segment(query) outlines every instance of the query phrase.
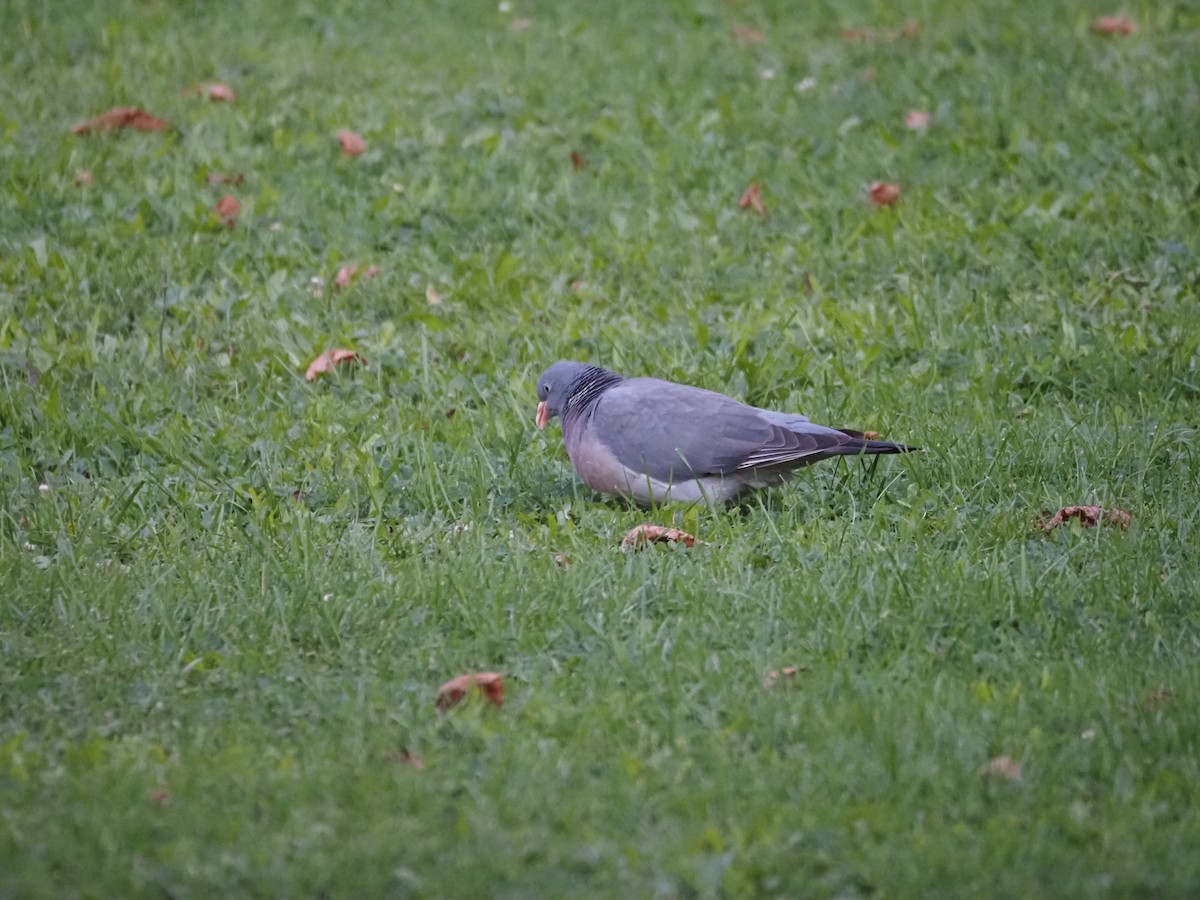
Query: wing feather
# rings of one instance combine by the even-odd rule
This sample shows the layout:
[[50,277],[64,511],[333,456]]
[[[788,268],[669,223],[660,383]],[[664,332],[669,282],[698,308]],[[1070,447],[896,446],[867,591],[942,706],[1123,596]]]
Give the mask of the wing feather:
[[716,475],[726,475],[762,467],[798,465],[811,456],[813,462],[833,453],[850,438],[841,432],[808,423],[803,417],[764,412],[715,392],[648,378],[627,380],[607,390],[596,402],[588,423],[588,431],[608,448],[626,468],[666,482]]

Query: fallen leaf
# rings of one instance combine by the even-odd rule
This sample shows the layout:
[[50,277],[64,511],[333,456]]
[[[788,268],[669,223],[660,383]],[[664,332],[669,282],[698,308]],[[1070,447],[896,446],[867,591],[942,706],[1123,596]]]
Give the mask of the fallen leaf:
[[864,431],[862,434],[863,438],[867,440],[878,440],[880,436],[878,432],[872,431]]
[[241,211],[241,205],[237,198],[230,194],[226,194],[221,197],[215,205],[215,210],[222,223],[229,228],[233,228],[236,224],[239,215]]
[[901,189],[900,185],[880,181],[876,181],[870,185],[868,194],[871,201],[878,206],[893,206],[900,197]]
[[581,170],[586,168],[588,164],[581,154],[576,151],[572,151],[570,157],[573,167],[577,170]]
[[1158,688],[1146,697],[1143,704],[1146,709],[1154,709],[1163,705],[1172,699],[1174,695],[1172,691],[1164,685],[1160,685]]
[[235,186],[242,184],[245,178],[244,174],[240,173],[235,174],[231,174],[216,172],[209,172],[206,176],[206,182],[211,185],[224,184]]
[[339,130],[336,136],[342,151],[344,155],[351,157],[356,157],[362,154],[366,149],[367,145],[363,138],[355,132],[347,130]]
[[1020,764],[1008,756],[1004,755],[994,758],[983,765],[979,770],[979,774],[986,777],[1000,777],[1010,781],[1019,781],[1022,776],[1022,769]]
[[861,41],[866,42],[875,40],[875,33],[873,29],[869,28],[850,28],[841,30],[841,36],[844,40],[853,41]]
[[1073,518],[1077,519],[1082,527],[1089,528],[1102,524],[1127,529],[1131,524],[1132,518],[1129,512],[1113,506],[1106,516],[1103,506],[1071,506],[1062,508],[1049,519],[1043,518],[1050,513],[1043,513],[1043,517],[1038,523],[1043,530],[1048,532],[1066,523]]
[[800,670],[796,667],[786,667],[780,670],[772,670],[763,681],[763,688],[768,690],[772,688],[780,678],[787,679],[794,679],[797,674]]
[[236,95],[228,85],[221,83],[200,83],[191,88],[181,89],[180,93],[203,97],[212,101],[233,101]]
[[919,131],[923,131],[927,129],[931,120],[929,113],[919,110],[911,109],[906,112],[905,119],[905,126],[910,130]]
[[78,171],[74,178],[74,183],[78,186],[84,186],[89,187],[94,185],[94,178],[91,171],[86,169]]
[[161,131],[169,128],[169,123],[136,107],[116,107],[90,119],[78,123],[71,128],[74,134],[86,134],[96,131],[110,131],[127,128],[143,131]]
[[565,568],[571,566],[572,562],[571,558],[563,554],[555,554],[553,557],[553,561],[557,566]]
[[533,24],[533,20],[529,18],[514,18],[509,25],[510,30],[515,33],[520,33],[529,30]]
[[201,92],[205,94],[210,101],[219,102],[232,102],[235,98],[235,93],[229,86],[222,83],[213,83],[201,86]]
[[1137,32],[1137,26],[1132,20],[1121,16],[1102,16],[1093,21],[1090,26],[1091,32],[1101,35],[1129,35]]
[[153,804],[157,807],[161,807],[167,803],[170,798],[170,794],[168,790],[164,788],[159,788],[152,793],[150,798]]
[[381,270],[378,265],[370,265],[360,271],[359,266],[352,264],[348,264],[341,267],[336,274],[333,283],[334,289],[339,290],[347,287],[355,280],[364,280],[378,276]]
[[622,539],[620,546],[622,550],[639,549],[644,545],[656,542],[681,543],[690,548],[697,542],[694,536],[681,530],[652,524],[640,524],[629,530]]
[[898,31],[892,30],[879,32],[872,28],[868,27],[848,28],[841,31],[841,36],[844,40],[868,43],[878,40],[887,43],[892,43],[902,39],[911,39],[919,35],[920,27],[918,22],[910,20]]
[[385,760],[408,766],[417,770],[421,770],[425,767],[422,758],[413,754],[405,747],[401,747],[396,750],[390,751],[385,755]]
[[742,25],[734,25],[731,29],[731,34],[739,43],[746,44],[750,44],[761,43],[764,39],[765,35],[761,31],[750,26]]
[[313,360],[306,370],[305,379],[310,382],[314,381],[318,375],[330,372],[337,365],[355,363],[364,366],[368,365],[366,359],[355,351],[346,349],[336,348],[325,351]]
[[442,300],[432,284],[427,284],[426,297],[428,303],[435,306],[441,304]]
[[437,707],[444,710],[453,707],[462,700],[473,687],[479,688],[490,702],[496,706],[502,706],[504,698],[504,688],[501,676],[495,673],[474,673],[459,676],[448,681],[439,688],[436,700]]
[[349,286],[351,280],[358,270],[358,266],[350,264],[342,266],[336,274],[333,283],[335,291]]
[[765,209],[757,182],[755,181],[750,184],[739,199],[738,204],[739,208],[743,210],[751,208],[760,216],[765,215]]

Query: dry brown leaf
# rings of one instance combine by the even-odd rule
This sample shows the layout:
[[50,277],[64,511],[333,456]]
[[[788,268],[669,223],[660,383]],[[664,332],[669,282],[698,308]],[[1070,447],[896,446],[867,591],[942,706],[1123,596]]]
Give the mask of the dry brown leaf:
[[892,43],[904,39],[911,39],[917,37],[920,32],[920,27],[918,22],[910,20],[899,30],[878,31],[869,27],[850,28],[841,30],[841,36],[844,40],[868,43],[879,41],[885,43]]
[[577,151],[572,151],[570,157],[573,167],[577,170],[581,170],[586,168],[588,164],[582,155]]
[[341,267],[336,274],[333,283],[334,289],[339,290],[349,286],[351,280],[358,270],[357,265],[349,264]]
[[89,187],[94,185],[94,178],[91,171],[86,169],[78,171],[74,178],[74,183],[78,186],[82,186]]
[[864,431],[862,434],[863,438],[867,440],[878,440],[880,436],[879,432],[871,431]]
[[1066,523],[1071,519],[1077,519],[1082,527],[1089,528],[1102,524],[1127,529],[1131,524],[1132,518],[1129,512],[1113,506],[1106,515],[1103,506],[1071,506],[1062,508],[1050,518],[1046,519],[1049,513],[1043,513],[1043,517],[1038,523],[1043,530],[1048,532]]
[[334,289],[339,290],[347,287],[355,280],[364,280],[378,276],[382,269],[377,265],[370,265],[360,271],[359,266],[352,264],[348,264],[341,267],[336,274],[333,283]]
[[363,138],[355,132],[348,130],[339,130],[336,136],[342,151],[344,155],[351,157],[356,157],[362,154],[366,150],[367,146]]
[[870,28],[849,28],[841,30],[841,36],[844,40],[851,41],[856,41],[869,42],[875,40],[875,31]]
[[868,195],[872,203],[878,206],[891,206],[895,204],[901,195],[901,187],[896,184],[879,181],[870,184]]
[[690,548],[697,542],[694,536],[681,530],[647,523],[638,525],[628,531],[622,539],[620,546],[622,550],[639,549],[645,545],[656,542],[681,543]]
[[90,119],[78,123],[71,128],[74,134],[86,134],[96,131],[110,131],[127,128],[143,131],[161,131],[170,127],[168,122],[135,107],[116,107]]
[[341,348],[335,348],[323,352],[311,362],[306,371],[305,377],[306,381],[313,382],[319,375],[332,371],[335,366],[343,364],[355,364],[366,366],[367,362],[364,357],[355,351]]
[[571,566],[572,562],[571,558],[563,554],[555,554],[553,557],[553,561],[557,566],[565,568]]
[[387,752],[384,757],[388,761],[408,766],[417,770],[422,770],[425,766],[422,758],[412,753],[405,747],[401,747],[397,749]]
[[442,300],[438,293],[432,284],[427,284],[426,297],[428,303],[435,306],[441,304]]
[[504,698],[504,688],[501,676],[495,673],[473,673],[455,677],[441,686],[436,697],[437,708],[449,709],[461,701],[472,688],[479,688],[489,701],[496,706],[502,706]]
[[731,29],[731,34],[739,43],[746,44],[752,44],[761,43],[765,37],[761,31],[750,26],[742,25],[734,25]]
[[243,173],[232,174],[217,172],[209,172],[206,176],[206,182],[211,185],[223,184],[235,186],[242,184],[245,178]]
[[1019,781],[1022,777],[1022,766],[1009,756],[1004,755],[991,759],[980,768],[979,774],[986,777],[999,777],[1011,781]]
[[212,83],[201,86],[201,91],[210,101],[219,102],[232,102],[235,98],[235,93],[228,85],[221,83]]
[[740,209],[744,210],[752,208],[759,216],[765,215],[765,209],[757,182],[755,181],[748,186],[738,201],[738,205]]
[[800,670],[796,667],[786,667],[780,670],[772,670],[763,681],[763,688],[767,690],[771,689],[776,683],[781,678],[788,680],[794,679],[797,674]]
[[151,802],[157,807],[161,807],[167,803],[170,798],[170,794],[168,790],[164,788],[158,788],[151,795]]
[[241,211],[241,205],[237,198],[230,194],[226,194],[221,197],[215,205],[215,210],[222,223],[229,228],[233,228],[236,224]]
[[1156,709],[1169,701],[1175,696],[1167,685],[1159,685],[1157,690],[1147,697],[1145,701],[1142,705],[1149,709]]
[[1102,35],[1129,35],[1138,31],[1135,23],[1127,17],[1117,16],[1102,16],[1093,21],[1090,26],[1091,33]]
[[911,109],[906,112],[905,119],[905,126],[910,130],[919,131],[923,131],[927,129],[931,120],[930,114],[921,110]]

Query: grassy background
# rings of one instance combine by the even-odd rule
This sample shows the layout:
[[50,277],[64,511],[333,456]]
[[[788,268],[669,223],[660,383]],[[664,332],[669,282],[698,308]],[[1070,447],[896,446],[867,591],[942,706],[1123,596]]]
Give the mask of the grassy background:
[[[1200,10],[1191,2],[1127,4],[1140,32],[1111,40],[1087,32],[1104,3],[665,2],[648,11],[626,3],[374,3],[10,2],[0,12],[0,889],[1,896],[1188,896],[1200,889],[1200,620],[1197,290],[1200,278]],[[623,555],[616,542],[645,513],[589,494],[570,472],[557,430],[532,427],[535,376],[564,356],[683,380],[925,447],[871,468],[826,463],[740,509],[679,508],[656,514],[711,543]],[[507,705],[436,712],[431,701],[442,680],[475,669],[505,674]],[[1130,531],[1036,530],[1039,511],[1075,502],[1117,503],[1135,516]],[[122,104],[143,106],[176,126],[165,134],[70,135],[73,122]],[[304,366],[328,345],[358,348],[370,365],[306,384]],[[315,297],[311,283],[348,263],[380,265],[381,276]],[[865,198],[876,178],[904,186],[896,209],[876,211]],[[180,90],[213,79],[231,84],[236,102],[212,104]],[[211,207],[227,191],[244,204],[239,225],[223,229]],[[981,777],[980,766],[1003,754],[1022,765],[1021,780]],[[360,131],[369,150],[347,160],[333,138],[339,127]],[[763,188],[764,218],[736,207],[752,179]],[[802,667],[791,683],[763,691],[762,677],[785,664]],[[927,134],[903,127],[909,107],[933,114]],[[244,173],[239,187],[209,186],[209,172]],[[876,41],[843,41],[843,27],[878,29]],[[759,28],[763,42],[738,42],[733,25]],[[909,19],[921,23],[916,38],[888,40]]]

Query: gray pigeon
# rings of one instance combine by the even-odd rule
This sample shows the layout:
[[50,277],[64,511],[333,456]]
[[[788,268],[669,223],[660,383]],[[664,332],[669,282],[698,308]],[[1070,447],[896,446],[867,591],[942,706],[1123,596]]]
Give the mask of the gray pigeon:
[[549,367],[538,381],[537,426],[543,429],[550,420],[561,415],[564,442],[573,467],[584,482],[598,492],[628,496],[643,506],[672,500],[729,502],[749,491],[783,482],[798,468],[830,457],[910,452],[915,447],[869,439],[861,433],[813,424],[803,415],[782,413],[750,406],[716,392],[651,378],[626,378],[598,366],[562,360]]

